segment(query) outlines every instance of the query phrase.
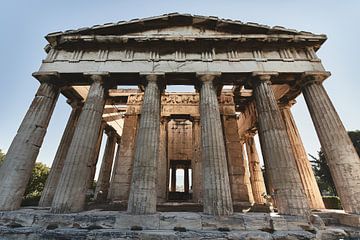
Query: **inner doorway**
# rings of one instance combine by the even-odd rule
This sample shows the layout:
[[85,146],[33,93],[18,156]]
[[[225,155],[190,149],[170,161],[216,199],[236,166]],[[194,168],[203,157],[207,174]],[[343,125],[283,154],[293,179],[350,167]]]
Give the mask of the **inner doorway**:
[[187,201],[192,199],[192,179],[191,160],[170,160],[169,177],[169,184],[168,201]]

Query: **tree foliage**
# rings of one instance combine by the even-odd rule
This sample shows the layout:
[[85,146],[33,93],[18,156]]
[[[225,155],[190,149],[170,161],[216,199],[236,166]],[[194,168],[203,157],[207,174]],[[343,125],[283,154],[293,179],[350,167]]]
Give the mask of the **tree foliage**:
[[3,161],[5,157],[5,155],[0,148],[0,166],[1,166]]
[[[323,151],[320,148],[320,151],[318,151],[318,157],[315,157],[311,155],[310,156],[312,159],[312,164],[315,176],[321,192],[324,195],[337,195],[337,194],[333,180],[331,176],[330,170],[326,160],[326,157]],[[360,154],[360,130],[355,130],[357,131],[349,131],[348,133],[351,140],[359,156]]]
[[45,184],[47,178],[49,173],[49,169],[45,164],[38,162],[36,162],[32,172],[32,174],[26,189],[24,196],[25,199],[32,198],[40,198],[42,192],[44,188]]

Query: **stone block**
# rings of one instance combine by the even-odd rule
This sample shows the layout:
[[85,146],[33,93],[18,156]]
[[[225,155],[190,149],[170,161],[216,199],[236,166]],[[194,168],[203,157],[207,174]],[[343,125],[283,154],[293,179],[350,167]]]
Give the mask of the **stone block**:
[[116,217],[114,228],[123,229],[129,229],[133,226],[140,226],[145,230],[155,230],[160,228],[160,214],[139,215],[132,215],[125,213],[119,213]]
[[197,230],[202,228],[201,220],[201,216],[200,215],[196,213],[186,212],[165,212],[160,214],[160,229],[174,229],[174,227],[182,227],[187,229],[188,230]]
[[249,231],[250,230],[269,229],[271,229],[270,220],[270,215],[266,213],[245,213],[247,214],[243,214],[244,223],[245,229]]
[[235,214],[231,216],[217,217],[216,217],[209,215],[204,215],[206,214],[201,215],[202,229],[205,230],[217,230],[220,228],[224,228],[224,229],[228,228],[230,230],[245,230],[244,220],[242,214]]

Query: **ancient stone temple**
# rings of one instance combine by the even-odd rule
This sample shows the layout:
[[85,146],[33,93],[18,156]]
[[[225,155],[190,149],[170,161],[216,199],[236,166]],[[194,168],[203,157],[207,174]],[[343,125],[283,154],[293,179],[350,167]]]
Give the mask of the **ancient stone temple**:
[[[326,40],[326,36],[290,29],[201,16],[174,13],[155,17],[101,25],[62,32],[49,33],[46,37],[48,44],[45,48],[47,56],[34,76],[41,84],[10,147],[0,171],[0,211],[18,210],[59,95],[65,96],[72,110],[53,162],[39,205],[49,214],[78,213],[88,210],[87,193],[95,177],[96,166],[101,165],[94,196],[94,202],[102,205],[120,203],[125,204],[127,217],[133,215],[140,223],[151,222],[148,216],[158,216],[165,205],[178,211],[182,207],[197,206],[207,216],[231,217],[243,209],[252,209],[256,206],[269,206],[264,196],[270,196],[279,216],[292,216],[309,219],[313,209],[320,210],[325,207],[291,110],[297,97],[303,94],[332,175],[346,215],[359,220],[360,208],[360,160],[322,83],[330,76],[315,53]],[[174,85],[193,86],[193,92],[171,92],[166,89]],[[263,159],[260,159],[254,140],[256,133],[259,137]],[[112,216],[120,216],[116,223],[123,221],[124,213],[113,211]],[[266,183],[261,168],[262,161],[266,170]],[[105,145],[103,157],[99,153],[101,144]],[[179,178],[179,172],[183,172],[183,178]],[[181,181],[182,189],[177,188]]]

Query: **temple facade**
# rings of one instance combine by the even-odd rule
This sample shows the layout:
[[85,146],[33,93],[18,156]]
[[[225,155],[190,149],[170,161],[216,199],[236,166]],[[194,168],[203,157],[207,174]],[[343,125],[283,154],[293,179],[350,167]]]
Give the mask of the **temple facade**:
[[[208,17],[174,13],[165,15],[48,34],[46,38],[49,44],[45,48],[47,55],[38,71],[32,74],[41,84],[12,142],[0,171],[0,210],[15,210],[19,207],[59,95],[65,96],[72,110],[53,162],[39,205],[50,208],[51,213],[67,213],[84,211],[87,203],[86,197],[95,175],[97,162],[101,161],[94,199],[100,203],[126,202],[128,213],[136,215],[157,213],[157,206],[171,202],[188,202],[201,205],[204,213],[219,216],[232,215],[236,206],[262,205],[266,203],[265,195],[270,195],[280,215],[308,216],[312,209],[324,209],[324,204],[291,110],[300,94],[304,97],[344,209],[347,213],[360,214],[360,160],[334,107],[322,83],[330,76],[315,53],[325,41],[327,36],[283,28]],[[167,87],[172,85],[187,85],[195,87],[193,92],[169,92]],[[183,190],[176,189],[179,182],[177,171],[183,171]],[[257,150],[254,140],[257,133],[262,148]],[[103,156],[99,156],[100,146],[106,142]],[[262,161],[266,170],[266,183],[261,168]],[[262,150],[263,162],[257,153]]]

